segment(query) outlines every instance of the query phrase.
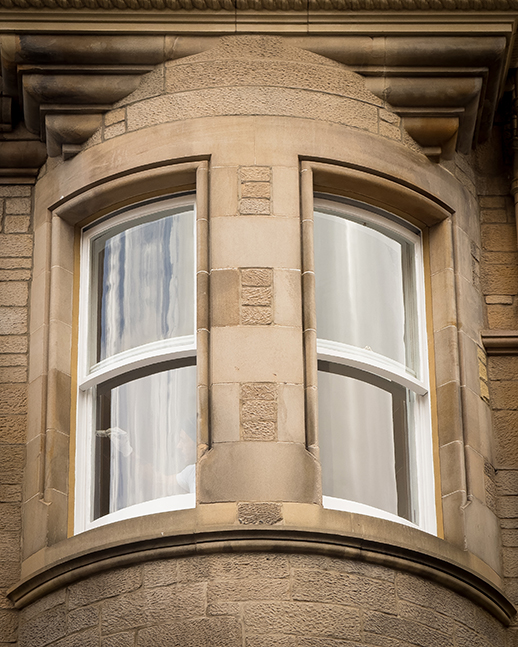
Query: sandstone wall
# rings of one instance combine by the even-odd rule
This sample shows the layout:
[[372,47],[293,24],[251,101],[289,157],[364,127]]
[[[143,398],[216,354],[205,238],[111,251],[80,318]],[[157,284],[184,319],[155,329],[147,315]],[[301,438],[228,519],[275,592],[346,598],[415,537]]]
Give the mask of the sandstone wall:
[[383,647],[505,647],[505,631],[497,621],[475,605],[449,590],[420,578],[363,562],[312,555],[292,555],[269,553],[239,554],[223,554],[155,561],[98,575],[55,592],[24,610],[22,615],[19,647],[142,647],[178,645],[185,647],[348,647],[378,646]]
[[20,185],[0,185],[0,427],[0,645],[14,644],[16,640],[17,615],[5,595],[7,589],[19,579],[20,569],[22,479],[25,460],[25,448],[27,413],[28,300],[32,263],[32,238],[31,229],[32,187]]

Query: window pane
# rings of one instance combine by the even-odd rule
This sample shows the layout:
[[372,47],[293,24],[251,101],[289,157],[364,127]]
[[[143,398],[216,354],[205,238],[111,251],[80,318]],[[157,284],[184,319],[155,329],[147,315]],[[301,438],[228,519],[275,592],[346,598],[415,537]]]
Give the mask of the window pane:
[[317,317],[317,335],[319,339],[330,340],[374,351],[404,365],[415,375],[418,365],[415,289],[414,245],[402,237],[366,222],[362,223],[331,213],[319,211],[315,213],[315,262]]
[[[414,463],[412,433],[413,408],[414,395],[402,387],[381,379],[344,367],[331,367],[334,372],[319,370],[319,434],[322,472],[323,494],[372,506],[416,522],[411,496],[415,491],[409,466]],[[343,373],[365,376],[365,380],[360,380]]]
[[151,342],[186,335],[193,335],[194,329],[194,210],[185,208],[179,213],[174,213],[170,208],[164,217],[130,226],[126,225],[111,230],[93,241],[92,256],[93,332],[91,365],[115,354]]
[[196,452],[196,366],[190,366],[153,374],[112,388],[97,386],[96,428],[94,444],[95,468],[94,519],[131,505],[167,496],[194,492]]

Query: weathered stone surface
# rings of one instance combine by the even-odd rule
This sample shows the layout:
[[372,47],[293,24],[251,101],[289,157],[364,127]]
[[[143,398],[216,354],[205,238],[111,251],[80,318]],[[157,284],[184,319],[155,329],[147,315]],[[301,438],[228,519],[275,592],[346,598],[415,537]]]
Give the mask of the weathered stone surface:
[[238,520],[240,524],[247,525],[272,525],[278,523],[283,520],[281,503],[271,503],[256,502],[252,503],[238,503]]
[[119,596],[127,592],[132,591],[140,587],[141,583],[141,573],[139,568],[126,568],[124,569],[118,569],[95,576],[85,581],[72,585],[69,589],[69,608],[72,609],[78,607],[87,605],[105,598]]

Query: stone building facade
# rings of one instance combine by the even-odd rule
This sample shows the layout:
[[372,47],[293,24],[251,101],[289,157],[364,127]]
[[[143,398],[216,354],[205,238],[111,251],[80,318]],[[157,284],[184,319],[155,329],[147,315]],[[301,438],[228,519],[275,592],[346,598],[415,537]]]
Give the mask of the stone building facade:
[[[518,641],[515,612],[518,596],[518,263],[516,224],[516,17],[515,2],[263,2],[35,2],[0,0],[2,70],[0,138],[0,646],[119,647],[158,645],[253,647],[513,647]],[[156,266],[168,270],[166,307],[155,307],[163,292],[154,270],[148,283],[123,284],[121,276]],[[186,442],[191,418],[197,457],[162,474],[160,469]],[[157,409],[176,397],[163,432],[131,430],[130,411],[159,428]],[[339,322],[361,319],[354,334],[322,331],[334,312]],[[382,346],[397,327],[398,351],[358,341],[365,327]],[[148,332],[170,307],[170,331],[161,337]],[[162,227],[145,236],[132,252],[131,239],[141,225]],[[147,320],[138,342],[125,342],[127,330]],[[155,379],[122,404],[127,385]],[[185,463],[196,463],[195,488],[186,486]],[[322,277],[341,279],[326,301]],[[158,443],[150,474],[144,445]],[[347,287],[342,267],[359,265]],[[184,253],[191,282],[177,268]],[[175,323],[190,308],[184,334]],[[154,494],[142,495],[150,481]]]

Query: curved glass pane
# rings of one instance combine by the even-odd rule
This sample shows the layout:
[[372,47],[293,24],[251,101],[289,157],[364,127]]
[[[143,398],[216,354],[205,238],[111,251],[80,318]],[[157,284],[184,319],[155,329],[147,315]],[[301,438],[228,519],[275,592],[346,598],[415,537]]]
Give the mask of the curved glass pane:
[[97,518],[129,506],[163,497],[194,492],[195,486],[196,442],[196,366],[188,366],[158,373],[130,381],[112,388],[101,385],[97,387],[96,406],[96,425],[94,442],[95,486],[93,519]]
[[92,241],[92,314],[91,365],[118,353],[154,341],[194,334],[194,212],[191,207],[161,212],[160,218],[123,225],[112,229]]
[[[365,374],[365,381],[347,375],[320,370],[318,374],[319,404],[319,431],[323,494],[368,505],[416,522],[413,502],[415,498],[415,487],[411,467],[414,463],[413,448],[413,418],[414,394],[400,386]],[[348,372],[347,367],[338,371]]]
[[316,293],[317,315],[317,335],[319,339],[330,340],[373,351],[402,364],[415,376],[418,370],[417,313],[414,258],[415,254],[414,245],[403,237],[369,222],[358,222],[340,214],[319,210],[314,215]]

